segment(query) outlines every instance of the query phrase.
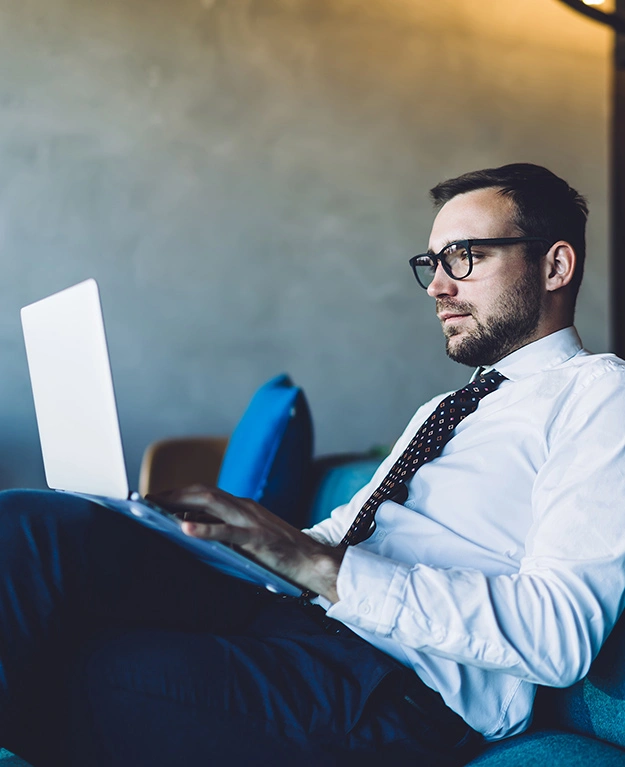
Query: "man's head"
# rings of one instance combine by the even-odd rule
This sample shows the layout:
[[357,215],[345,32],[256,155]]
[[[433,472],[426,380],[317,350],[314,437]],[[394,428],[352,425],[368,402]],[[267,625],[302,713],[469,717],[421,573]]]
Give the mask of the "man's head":
[[[433,256],[428,293],[436,298],[437,312],[443,326],[449,357],[469,365],[491,364],[520,347],[572,323],[576,296],[581,282],[585,252],[585,227],[587,212],[585,200],[563,180],[544,168],[528,164],[514,164],[499,168],[473,172],[438,184],[430,193],[439,211],[432,229],[429,253]],[[448,246],[459,241],[511,238],[513,242],[473,243],[455,245],[441,253]]]

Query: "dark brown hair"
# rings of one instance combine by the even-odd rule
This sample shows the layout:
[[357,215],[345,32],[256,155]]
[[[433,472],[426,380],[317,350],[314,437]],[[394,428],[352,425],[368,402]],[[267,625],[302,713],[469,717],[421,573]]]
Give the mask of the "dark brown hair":
[[[527,163],[515,163],[496,168],[475,171],[441,182],[429,191],[436,208],[440,208],[448,201],[460,194],[486,188],[497,188],[500,194],[510,198],[515,207],[515,223],[521,236],[541,237],[553,244],[560,239],[568,242],[575,250],[577,257],[577,267],[571,284],[575,298],[582,280],[586,251],[585,232],[588,210],[586,199],[563,180],[544,167]],[[527,258],[537,258],[544,254],[545,249],[539,242],[526,245]]]

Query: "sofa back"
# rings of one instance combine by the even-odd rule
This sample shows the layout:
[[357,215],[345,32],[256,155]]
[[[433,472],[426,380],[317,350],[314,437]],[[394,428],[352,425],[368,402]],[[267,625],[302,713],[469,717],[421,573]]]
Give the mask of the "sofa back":
[[573,686],[563,689],[553,689],[541,688],[537,697],[535,716],[535,725],[539,727],[555,727],[605,740],[625,748],[625,615],[618,622],[592,666],[587,677]]

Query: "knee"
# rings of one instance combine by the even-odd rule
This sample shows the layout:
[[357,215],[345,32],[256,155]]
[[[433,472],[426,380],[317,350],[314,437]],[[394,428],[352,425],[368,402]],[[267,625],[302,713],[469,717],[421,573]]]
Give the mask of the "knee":
[[8,504],[12,508],[26,504],[31,500],[39,498],[41,496],[52,497],[56,495],[55,491],[46,490],[24,489],[9,489],[0,491],[0,506],[4,507]]
[[24,489],[12,489],[8,490],[0,491],[0,515],[5,514],[16,516],[37,506],[54,503],[54,495],[56,494],[51,491],[43,491]]
[[17,489],[0,491],[0,528],[5,531],[14,526],[20,528],[27,524],[50,524],[54,519],[54,526],[64,526],[69,523],[74,524],[82,520],[88,520],[93,512],[93,505],[85,499],[69,494],[43,490]]
[[56,507],[60,499],[67,497],[54,491],[44,490],[20,489],[12,489],[8,490],[0,491],[0,513],[6,512],[13,514],[17,514],[37,508],[51,508]]

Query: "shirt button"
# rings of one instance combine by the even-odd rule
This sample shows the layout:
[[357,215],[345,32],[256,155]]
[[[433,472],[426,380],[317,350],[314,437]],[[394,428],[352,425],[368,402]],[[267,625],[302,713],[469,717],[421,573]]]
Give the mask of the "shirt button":
[[384,540],[387,536],[387,532],[383,530],[379,530],[378,533],[377,538],[380,542]]
[[365,601],[361,603],[360,608],[360,612],[365,615],[369,614],[371,611],[371,605],[366,601]]

